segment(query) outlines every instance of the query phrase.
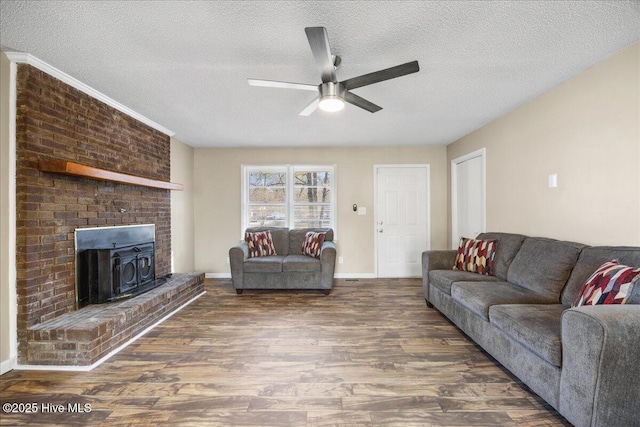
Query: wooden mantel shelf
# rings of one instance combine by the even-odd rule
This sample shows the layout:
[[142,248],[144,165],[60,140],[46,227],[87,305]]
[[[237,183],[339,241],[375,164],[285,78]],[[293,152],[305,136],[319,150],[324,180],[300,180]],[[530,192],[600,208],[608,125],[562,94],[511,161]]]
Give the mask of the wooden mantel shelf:
[[39,171],[56,173],[81,177],[97,180],[140,186],[170,190],[183,190],[184,186],[180,184],[145,178],[127,174],[100,169],[68,161],[60,160],[39,160]]

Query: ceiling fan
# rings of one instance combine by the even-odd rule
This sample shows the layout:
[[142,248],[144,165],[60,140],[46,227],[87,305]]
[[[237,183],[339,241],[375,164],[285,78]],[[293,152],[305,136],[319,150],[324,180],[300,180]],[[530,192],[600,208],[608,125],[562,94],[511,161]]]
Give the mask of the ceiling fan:
[[307,27],[305,30],[313,55],[320,70],[322,83],[317,85],[266,80],[247,79],[250,86],[256,86],[313,91],[317,92],[318,96],[298,114],[302,116],[310,116],[317,108],[331,112],[343,110],[345,101],[373,113],[383,108],[355,94],[350,90],[413,73],[419,71],[418,61],[413,61],[393,67],[366,74],[338,82],[335,72],[341,61],[341,57],[331,54],[327,31],[324,27]]

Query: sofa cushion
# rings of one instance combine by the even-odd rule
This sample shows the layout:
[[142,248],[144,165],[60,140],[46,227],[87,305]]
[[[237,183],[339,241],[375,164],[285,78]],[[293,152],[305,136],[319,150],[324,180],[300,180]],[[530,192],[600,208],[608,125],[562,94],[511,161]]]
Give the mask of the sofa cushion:
[[451,294],[452,298],[474,313],[488,321],[489,308],[494,305],[505,304],[547,304],[557,302],[556,298],[545,296],[525,288],[505,282],[456,282],[451,287]]
[[319,259],[312,257],[304,255],[288,255],[284,260],[282,266],[282,271],[308,272],[319,271],[321,270],[321,263]]
[[561,292],[566,283],[582,249],[585,245],[571,242],[567,242],[544,238],[526,238],[510,266],[507,275],[507,281],[528,289],[553,300],[553,302],[559,303]]
[[249,258],[277,255],[273,242],[271,232],[268,230],[258,232],[245,232],[245,241],[247,242],[249,251]]
[[620,264],[616,261],[609,261],[600,266],[588,279],[583,286],[572,306],[575,307],[586,305],[617,304],[625,304],[628,298],[631,294],[632,289],[640,277],[640,268],[635,269],[624,264]]
[[252,258],[245,260],[243,270],[244,272],[253,273],[281,273],[283,269],[282,265],[285,258],[285,256],[281,255],[277,255],[273,256]]
[[479,239],[491,239],[497,241],[496,252],[493,265],[493,275],[503,280],[507,280],[507,273],[510,265],[517,253],[526,237],[524,235],[507,233],[489,232],[487,233],[482,233],[476,237]]
[[497,282],[502,280],[494,276],[487,276],[464,271],[452,270],[434,270],[429,272],[429,283],[431,284],[448,295],[451,295],[451,286],[454,282],[471,281],[484,281],[482,282],[492,281]]
[[476,240],[463,237],[460,240],[456,257],[453,268],[454,270],[465,271],[476,273],[483,275],[493,276],[493,265],[496,247],[496,240]]
[[[598,267],[607,261],[616,260],[620,263],[636,267],[640,266],[640,247],[626,247],[622,246],[618,247],[600,246],[596,247],[588,247],[583,249],[567,283],[562,292],[562,303],[566,305],[570,305],[575,301],[582,286]],[[627,302],[629,304],[633,303],[638,304],[640,301],[635,302],[634,296],[636,293],[640,294],[640,287],[635,286]]]
[[495,305],[489,308],[489,317],[491,324],[498,328],[508,336],[521,344],[550,364],[560,367],[562,360],[561,329],[561,314],[569,307],[558,304],[538,304],[532,305],[522,304],[514,305]]
[[626,304],[640,304],[640,280],[637,280],[631,290],[630,293],[627,298]]
[[333,230],[329,228],[305,228],[301,229],[290,229],[288,240],[289,250],[288,254],[297,255],[301,253],[301,248],[305,238],[307,232],[320,232],[325,233],[324,241],[333,241]]
[[325,237],[325,233],[319,232],[308,231],[305,235],[301,249],[301,253],[304,255],[309,256],[316,258],[320,258],[321,249]]
[[273,242],[277,255],[289,255],[289,229],[280,227],[252,227],[246,229],[246,232],[258,232],[268,230],[271,232]]

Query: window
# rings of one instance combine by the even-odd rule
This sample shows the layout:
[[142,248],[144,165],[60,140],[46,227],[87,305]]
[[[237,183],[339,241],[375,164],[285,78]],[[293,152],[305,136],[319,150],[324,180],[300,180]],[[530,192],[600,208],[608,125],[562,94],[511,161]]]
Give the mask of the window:
[[286,168],[247,168],[246,174],[245,195],[245,224],[249,227],[264,225],[285,227],[288,226],[287,215],[287,173]]
[[325,227],[335,228],[335,174],[333,166],[243,166],[243,230],[248,227],[265,226],[287,227],[292,228]]
[[293,182],[292,213],[291,217],[293,225],[291,228],[328,227],[333,227],[333,203],[332,201],[333,168],[292,167]]

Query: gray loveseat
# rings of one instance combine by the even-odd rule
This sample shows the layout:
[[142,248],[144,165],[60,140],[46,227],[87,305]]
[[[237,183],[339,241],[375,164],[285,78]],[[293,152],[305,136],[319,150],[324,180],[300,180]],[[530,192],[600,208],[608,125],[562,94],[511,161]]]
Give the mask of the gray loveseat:
[[422,258],[424,295],[428,306],[434,306],[477,343],[573,424],[577,426],[640,426],[640,283],[635,286],[627,304],[571,307],[583,284],[595,270],[605,262],[613,260],[636,268],[640,266],[640,247],[591,247],[576,243],[504,233],[484,233],[477,239],[497,239],[497,246],[494,261],[494,277],[452,269],[457,251],[425,251]]
[[[316,289],[321,290],[328,295],[332,288],[336,257],[336,249],[333,240],[333,230],[329,228],[319,228],[293,229],[273,227],[255,227],[246,229],[247,232],[257,232],[270,230],[277,255],[249,258],[249,249],[247,243],[243,241],[229,250],[231,273],[233,285],[237,293],[241,294],[244,289]],[[326,232],[319,259],[302,254],[302,245],[307,231]]]

